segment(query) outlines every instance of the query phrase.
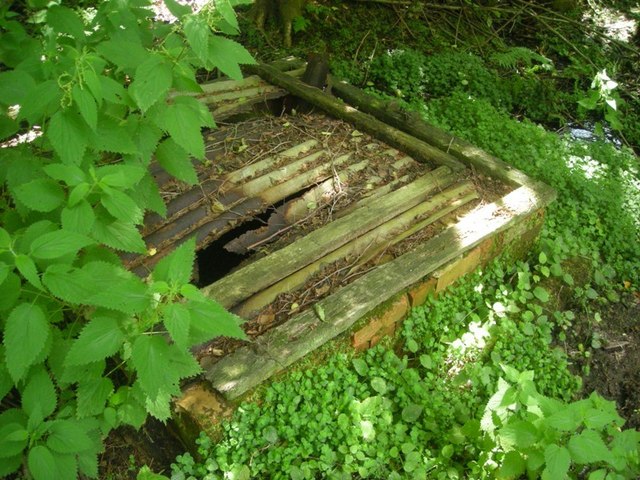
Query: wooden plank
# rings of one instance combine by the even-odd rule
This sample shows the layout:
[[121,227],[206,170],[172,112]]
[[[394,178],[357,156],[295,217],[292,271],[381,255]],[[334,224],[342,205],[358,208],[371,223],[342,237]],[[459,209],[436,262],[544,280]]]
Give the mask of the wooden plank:
[[413,182],[385,196],[383,201],[368,205],[309,234],[303,238],[245,267],[202,289],[203,293],[219,302],[226,308],[230,308],[251,295],[269,286],[348,242],[352,239],[372,229],[422,201],[434,190],[442,188],[452,183],[455,179],[455,174],[447,167],[440,167]]
[[408,112],[399,108],[396,104],[373,97],[362,90],[345,82],[333,79],[331,83],[333,93],[344,100],[384,122],[394,126],[409,134],[445,151],[476,170],[515,186],[525,185],[535,189],[546,190],[545,196],[552,191],[551,187],[541,182],[536,181],[512,166],[472,144],[426,122],[416,112]]
[[437,165],[447,165],[453,170],[461,170],[465,168],[456,158],[433,146],[416,138],[348,105],[316,88],[308,85],[295,78],[282,73],[268,65],[261,64],[246,66],[249,71],[256,73],[266,80],[286,89],[295,95],[336,117],[351,123],[358,128],[412,156],[417,160],[423,162],[431,162]]
[[206,370],[205,375],[212,385],[228,399],[234,399],[245,393],[277,372],[281,371],[307,354],[348,329],[359,319],[380,305],[419,281],[432,272],[478,245],[487,238],[512,227],[526,219],[553,199],[553,194],[543,194],[529,187],[520,187],[497,202],[479,207],[459,222],[405,255],[370,272],[317,304],[324,312],[324,320],[320,319],[313,309],[309,309],[258,338],[249,346],[241,348]]
[[447,189],[426,201],[421,203],[361,236],[352,240],[346,244],[271,286],[254,295],[233,309],[234,313],[244,318],[248,318],[272,301],[281,293],[291,291],[301,286],[312,276],[318,272],[325,266],[339,260],[350,256],[357,255],[361,257],[357,264],[364,263],[364,256],[368,260],[372,258],[381,250],[387,249],[389,245],[396,243],[407,236],[405,232],[409,230],[413,232],[418,231],[411,224],[421,218],[420,225],[424,228],[472,200],[479,197],[472,182],[464,182]]

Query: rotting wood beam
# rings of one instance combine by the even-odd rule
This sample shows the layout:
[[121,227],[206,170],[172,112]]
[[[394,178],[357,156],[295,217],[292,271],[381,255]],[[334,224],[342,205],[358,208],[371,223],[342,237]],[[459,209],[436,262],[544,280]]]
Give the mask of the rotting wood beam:
[[456,175],[449,167],[442,166],[395,191],[385,196],[384,200],[371,205],[367,205],[346,216],[310,233],[301,239],[265,257],[260,259],[208,286],[200,290],[206,295],[214,299],[226,308],[232,307],[252,295],[343,245],[352,239],[372,229],[422,201],[434,190],[443,188],[454,182]]
[[464,169],[464,165],[454,157],[435,147],[404,132],[382,122],[371,115],[361,112],[340,100],[304,83],[297,79],[283,73],[268,65],[247,65],[248,70],[259,75],[267,81],[284,88],[295,95],[336,117],[351,123],[357,128],[412,156],[417,160],[423,162],[430,162],[437,165],[445,165],[456,171]]

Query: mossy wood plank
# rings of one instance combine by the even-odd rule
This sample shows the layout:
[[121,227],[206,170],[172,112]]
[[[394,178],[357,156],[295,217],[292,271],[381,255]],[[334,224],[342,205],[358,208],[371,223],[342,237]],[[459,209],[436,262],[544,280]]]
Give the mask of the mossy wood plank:
[[245,267],[202,289],[204,294],[213,298],[225,307],[229,308],[332,251],[358,236],[385,222],[422,201],[434,190],[443,188],[454,182],[456,175],[447,167],[440,167],[407,185],[385,196],[383,201],[375,202],[310,233],[301,239]]
[[295,78],[285,74],[268,65],[247,65],[249,71],[256,73],[266,80],[287,90],[297,96],[336,117],[351,123],[356,127],[412,156],[417,160],[424,162],[431,162],[438,165],[445,165],[455,170],[461,170],[465,167],[454,157],[435,147],[383,122],[344,103],[340,100],[325,93],[321,90],[306,84]]
[[418,114],[401,110],[398,106],[390,102],[373,97],[362,90],[343,81],[333,81],[332,82],[332,92],[347,102],[385,122],[407,133],[447,152],[463,162],[492,177],[517,186],[524,185],[537,189],[552,191],[551,187],[532,179],[522,172],[494,156],[468,142],[454,136],[422,120]]
[[[516,225],[529,217],[552,199],[552,195],[523,186],[513,191],[497,202],[476,208],[468,215],[438,235],[397,259],[373,270],[336,293],[318,302],[314,308],[306,311],[257,338],[251,346],[243,347],[206,370],[205,376],[220,393],[230,400],[238,397],[349,328],[359,319],[400,292],[421,281],[424,277],[478,245],[486,239]],[[322,308],[324,320],[320,319],[317,313]]]

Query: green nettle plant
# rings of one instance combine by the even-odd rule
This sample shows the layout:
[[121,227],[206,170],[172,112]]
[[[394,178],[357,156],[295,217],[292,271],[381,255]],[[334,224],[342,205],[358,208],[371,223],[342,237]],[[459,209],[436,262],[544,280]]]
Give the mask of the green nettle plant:
[[218,34],[237,34],[238,26],[232,6],[243,0],[216,0],[198,14],[172,0],[164,2],[178,20],[175,24],[154,22],[149,0],[107,0],[85,10],[75,10],[55,1],[31,0],[20,14],[0,6],[0,207],[0,401],[0,476],[16,473],[35,479],[74,479],[79,476],[96,477],[102,442],[109,430],[125,424],[139,428],[149,414],[163,421],[170,416],[170,399],[179,393],[179,382],[201,370],[188,348],[219,335],[242,337],[237,318],[189,284],[196,240],[189,240],[160,262],[145,281],[124,269],[118,252],[144,253],[148,250],[137,228],[147,210],[165,214],[165,206],[148,168],[153,158],[178,180],[192,184],[198,182],[191,158],[205,159],[201,127],[215,127],[210,112],[190,94],[200,91],[195,74],[197,68],[216,69],[236,79],[242,76],[238,65],[254,61],[241,45]]

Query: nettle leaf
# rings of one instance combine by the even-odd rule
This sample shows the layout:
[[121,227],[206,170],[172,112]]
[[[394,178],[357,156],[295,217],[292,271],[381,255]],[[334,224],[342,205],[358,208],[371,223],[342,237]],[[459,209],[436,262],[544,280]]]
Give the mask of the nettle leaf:
[[185,35],[191,47],[200,60],[205,64],[208,58],[209,36],[212,34],[210,28],[203,16],[188,16],[183,25]]
[[183,305],[178,303],[174,303],[165,306],[162,310],[163,323],[169,334],[177,346],[182,348],[186,348],[189,346],[190,316],[189,310]]
[[546,466],[542,474],[542,478],[551,480],[560,479],[564,479],[566,476],[571,462],[571,458],[568,450],[564,447],[559,446],[555,444],[550,444],[545,450],[544,455]]
[[77,480],[78,476],[78,467],[76,458],[76,454],[69,454],[65,455],[61,454],[56,454],[54,458],[56,462],[56,480]]
[[44,166],[43,169],[47,175],[56,180],[62,181],[69,186],[75,186],[87,180],[85,172],[77,166],[68,164],[55,163]]
[[116,164],[101,167],[95,171],[100,183],[116,188],[129,189],[137,185],[140,180],[145,176],[146,172],[144,168],[134,165]]
[[97,127],[98,115],[97,105],[93,96],[88,89],[83,88],[77,84],[72,89],[72,97],[80,113],[91,129],[95,131]]
[[90,204],[85,200],[80,200],[73,206],[68,206],[62,209],[61,216],[63,230],[75,232],[82,235],[88,234],[91,230],[95,221],[95,214]]
[[34,240],[31,246],[31,255],[36,258],[43,259],[55,259],[70,254],[74,254],[82,248],[91,244],[95,243],[91,238],[70,231],[62,230],[58,230],[46,234]]
[[92,95],[98,107],[101,107],[103,102],[103,95],[102,86],[98,75],[93,68],[87,68],[84,72],[84,79],[85,83]]
[[77,416],[81,418],[99,415],[104,411],[107,402],[114,390],[114,386],[110,379],[104,377],[79,383],[77,390]]
[[221,14],[223,18],[235,32],[239,32],[239,26],[235,12],[232,3],[228,0],[216,0],[215,3],[217,12]]
[[13,309],[6,321],[4,332],[5,358],[7,369],[15,383],[22,379],[30,366],[34,363],[46,345],[50,332],[50,326],[43,311],[37,304],[23,303]]
[[69,195],[68,202],[68,206],[73,207],[83,200],[88,196],[92,189],[92,185],[86,182],[82,182],[76,186],[72,189]]
[[156,152],[156,158],[159,164],[170,174],[176,178],[191,185],[195,185],[198,181],[197,173],[187,152],[170,137],[161,142]]
[[134,199],[138,204],[142,208],[151,210],[159,214],[160,216],[165,217],[167,212],[166,206],[160,192],[157,184],[151,175],[147,174],[140,182],[138,186],[132,193]]
[[538,432],[535,426],[529,422],[520,420],[516,420],[505,425],[499,432],[500,445],[507,451],[517,449],[526,449],[533,445],[537,440],[538,436]]
[[516,451],[511,451],[506,454],[498,471],[498,479],[516,479],[521,477],[524,473],[526,469],[526,463],[523,457]]
[[0,422],[0,469],[2,469],[2,463],[8,459],[21,453],[27,445],[29,433],[20,422]]
[[55,387],[49,375],[44,367],[40,367],[33,372],[28,378],[27,384],[22,393],[22,408],[29,416],[34,412],[36,408],[40,408],[42,417],[46,418],[54,412],[57,404],[57,399]]
[[26,72],[22,70],[11,70],[0,73],[0,103],[6,106],[17,104],[22,104],[23,100],[27,97],[29,91],[35,88],[36,84],[33,78]]
[[201,130],[201,126],[214,126],[210,111],[200,102],[194,98],[189,96],[178,96],[173,99],[173,103],[167,106],[163,115],[156,120],[159,126],[170,134],[173,140],[188,153],[199,159],[204,159],[205,155],[204,139]]
[[8,370],[7,369],[5,361],[5,351],[4,346],[0,343],[0,401],[10,392],[14,385]]
[[103,262],[96,261],[87,263],[80,269],[70,269],[65,265],[53,265],[48,268],[43,277],[44,283],[54,295],[72,304],[77,304],[97,306],[130,314],[142,311],[148,307],[150,302],[147,292],[147,287],[137,276],[121,267]]
[[[148,59],[150,53],[138,42],[117,38],[113,38],[99,43],[96,49],[102,56],[123,70],[134,69]],[[107,96],[103,97],[108,100]]]
[[140,233],[134,225],[120,220],[113,220],[101,216],[97,218],[92,231],[92,237],[104,244],[117,250],[136,253],[146,253],[146,245]]
[[137,67],[133,81],[129,88],[129,92],[141,110],[144,112],[157,102],[165,97],[172,84],[172,66],[165,58],[157,54],[153,54]]
[[27,465],[29,466],[29,471],[35,480],[57,480],[57,465],[53,454],[50,449],[43,445],[37,445],[29,450]]
[[54,5],[47,10],[47,23],[55,32],[59,33],[68,34],[78,40],[84,39],[84,24],[76,12],[67,7]]
[[192,274],[195,258],[196,238],[192,237],[177,248],[169,255],[160,260],[153,270],[153,278],[156,282],[159,280],[178,285],[189,283]]
[[44,117],[50,115],[59,110],[62,92],[56,80],[50,80],[37,84],[34,88],[27,92],[21,105],[20,111],[18,115],[18,120],[26,120],[31,124],[41,124]]
[[156,149],[160,141],[164,134],[160,128],[146,121],[139,121],[135,122],[131,121],[135,126],[133,137],[136,144],[137,152],[140,156],[141,160],[145,165],[149,164]]
[[210,69],[217,68],[234,80],[238,80],[242,79],[242,73],[238,64],[255,64],[256,62],[249,52],[240,44],[232,40],[222,37],[213,35],[209,37],[209,58],[206,66]]
[[571,437],[568,443],[569,452],[573,461],[578,464],[583,464],[596,463],[602,461],[609,461],[611,458],[611,453],[600,435],[592,429],[584,429],[579,435],[575,435]]
[[18,200],[30,209],[39,212],[49,212],[54,210],[62,204],[65,198],[65,192],[56,181],[44,178],[39,178],[18,186],[15,190],[15,194]]
[[47,446],[56,453],[69,454],[73,454],[90,449],[93,443],[88,435],[85,425],[80,422],[72,420],[58,420],[52,422],[49,430],[50,434],[47,440]]
[[242,339],[247,337],[240,326],[242,322],[241,318],[227,311],[219,304],[211,299],[206,301],[189,301],[186,305],[190,312],[192,330],[197,330],[201,340],[203,338],[210,339],[219,336],[225,336]]
[[164,0],[165,4],[171,13],[173,15],[180,20],[183,16],[193,13],[193,10],[187,5],[181,4],[174,0]]
[[137,153],[137,148],[131,136],[131,130],[127,123],[119,123],[114,119],[103,115],[98,122],[97,130],[93,138],[92,147],[99,151],[104,151],[113,153],[132,154]]
[[145,394],[149,397],[154,398],[164,389],[168,388],[179,380],[178,376],[169,362],[170,351],[169,346],[163,337],[157,335],[140,335],[135,341],[132,348],[131,358],[133,365],[136,370],[140,385]]
[[74,109],[71,108],[63,111],[59,111],[52,116],[45,130],[45,134],[49,139],[56,153],[64,163],[69,163],[79,165],[82,161],[85,152],[87,147],[89,130],[86,127],[80,114]]
[[23,254],[19,254],[14,257],[15,264],[21,274],[27,279],[29,283],[40,290],[43,289],[36,265],[30,257]]
[[99,79],[102,90],[104,100],[105,100],[116,105],[126,105],[128,97],[127,91],[122,84],[119,83],[112,78],[101,75],[100,74]]
[[110,189],[108,193],[105,192],[101,197],[101,203],[111,215],[120,220],[127,223],[138,224],[142,223],[143,217],[143,213],[134,200],[122,191],[115,189]]
[[4,281],[0,285],[0,291],[3,293],[0,296],[0,312],[6,311],[13,307],[20,295],[21,291],[21,285],[22,283],[20,277],[14,273],[9,273]]
[[95,362],[109,357],[115,354],[121,347],[125,337],[116,319],[104,316],[98,316],[90,320],[88,324],[84,327],[79,336],[73,343],[65,359],[65,364],[70,365],[81,365]]

